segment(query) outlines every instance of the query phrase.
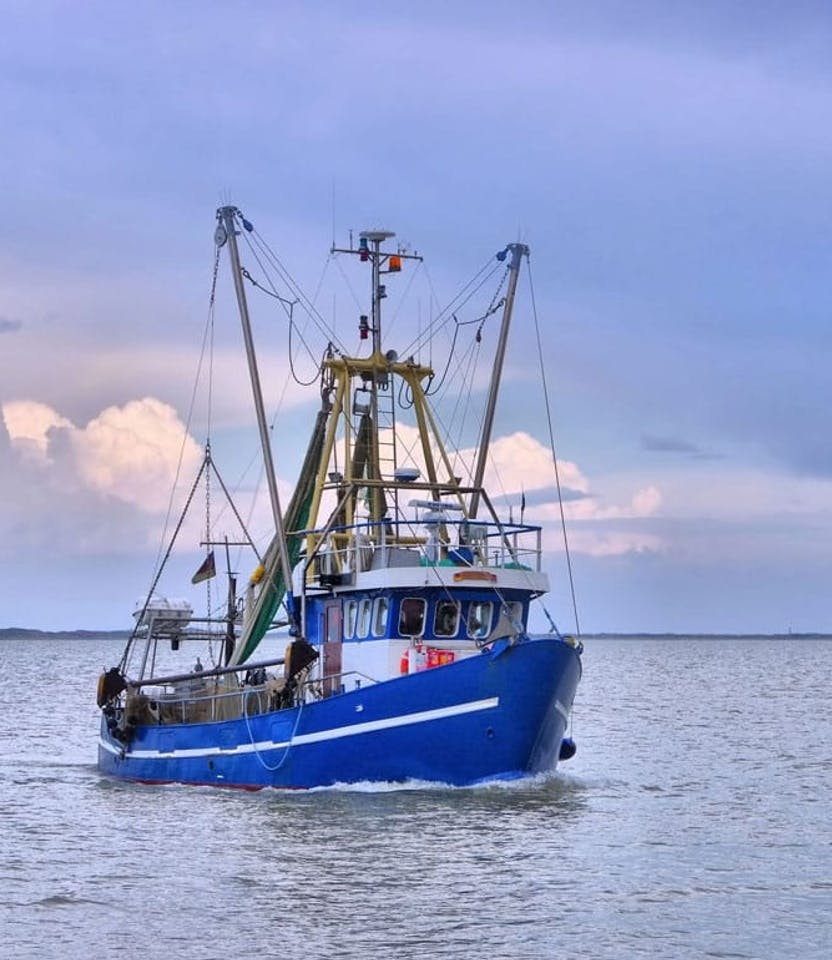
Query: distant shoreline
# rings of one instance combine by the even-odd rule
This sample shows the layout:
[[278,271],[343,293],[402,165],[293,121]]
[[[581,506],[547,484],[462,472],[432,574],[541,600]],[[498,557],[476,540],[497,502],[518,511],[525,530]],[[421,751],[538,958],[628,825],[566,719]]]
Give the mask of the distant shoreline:
[[[710,639],[781,639],[785,640],[832,639],[832,634],[812,632],[800,633],[674,633],[602,632],[582,634],[582,640],[624,639],[672,639],[687,640]],[[10,627],[0,629],[0,640],[21,639],[41,640],[56,639],[76,640],[95,639],[127,639],[131,632],[127,630],[94,630],[86,629],[51,631]],[[183,636],[182,640],[188,640],[188,636]]]
[[9,628],[0,628],[0,641],[7,639],[98,639],[102,638],[125,639],[130,635],[130,631],[122,630],[111,631],[82,629],[74,630],[46,631],[32,629],[11,627]]

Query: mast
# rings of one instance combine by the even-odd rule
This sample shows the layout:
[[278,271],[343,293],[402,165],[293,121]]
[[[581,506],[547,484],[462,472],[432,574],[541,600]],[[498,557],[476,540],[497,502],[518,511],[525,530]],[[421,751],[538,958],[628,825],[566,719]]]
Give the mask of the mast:
[[[381,269],[381,246],[382,242],[395,236],[395,232],[384,230],[362,231],[358,242],[369,242],[372,246],[373,252],[371,256],[372,272],[372,324],[371,328],[372,340],[372,354],[374,359],[381,356],[381,301],[386,295],[386,288],[380,283]],[[381,470],[378,432],[379,428],[378,373],[374,368],[371,383],[371,417],[372,425],[370,451],[369,478],[375,480],[381,480]],[[371,519],[381,520],[383,496],[381,488],[374,488],[371,497]]]
[[290,619],[295,620],[294,605],[292,601],[291,580],[292,574],[270,442],[269,433],[264,407],[261,387],[236,237],[235,216],[240,215],[244,227],[251,228],[235,206],[224,206],[219,209],[217,215],[222,225],[217,229],[216,240],[218,247],[228,243],[231,265],[244,339],[249,372],[272,511],[281,566],[286,588],[287,607]]
[[528,245],[513,242],[497,255],[497,259],[503,260],[510,251],[509,276],[498,343],[495,355],[489,392],[478,450],[469,515],[473,519],[477,516],[484,475],[505,354],[521,259],[529,254]]
[[342,253],[357,254],[362,262],[371,261],[371,317],[361,315],[359,325],[361,340],[371,336],[371,354],[368,371],[362,372],[362,379],[365,385],[369,384],[369,417],[370,423],[368,456],[366,466],[368,479],[375,482],[370,490],[371,519],[379,521],[385,511],[385,498],[380,482],[382,478],[379,445],[379,383],[382,378],[386,378],[396,358],[394,351],[386,355],[382,354],[381,302],[386,296],[386,286],[381,281],[382,274],[399,273],[403,259],[421,261],[420,256],[403,252],[387,253],[382,250],[382,244],[395,236],[395,232],[380,229],[362,231],[359,236],[359,246],[354,250],[351,240],[349,249],[331,247],[331,253]]
[[224,662],[227,667],[230,663],[233,655],[235,644],[235,637],[234,624],[236,613],[236,577],[231,571],[230,553],[228,537],[226,535],[225,540],[226,566],[228,573],[227,614],[226,623],[226,634],[224,642]]

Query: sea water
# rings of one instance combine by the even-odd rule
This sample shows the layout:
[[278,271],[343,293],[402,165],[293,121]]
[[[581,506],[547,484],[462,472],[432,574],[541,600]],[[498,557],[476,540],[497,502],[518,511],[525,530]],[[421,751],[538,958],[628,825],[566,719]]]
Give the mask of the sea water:
[[0,650],[0,957],[57,958],[451,958],[818,958],[832,957],[832,710],[832,642],[820,640],[700,638],[588,639],[573,726],[579,752],[551,778],[472,789],[381,785],[303,792],[249,792],[180,786],[152,787],[107,780],[95,768],[98,716],[94,689],[100,668],[117,663],[121,645],[109,639],[2,641]]

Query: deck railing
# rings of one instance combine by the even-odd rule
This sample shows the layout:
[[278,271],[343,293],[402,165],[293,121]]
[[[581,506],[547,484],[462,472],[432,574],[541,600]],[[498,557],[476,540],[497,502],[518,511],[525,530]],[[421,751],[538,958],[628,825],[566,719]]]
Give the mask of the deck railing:
[[351,670],[321,679],[305,679],[295,685],[289,695],[285,693],[286,688],[282,677],[268,677],[262,682],[254,684],[240,683],[237,678],[198,674],[182,675],[174,681],[166,683],[164,678],[144,682],[139,689],[133,685],[126,694],[125,709],[136,723],[146,725],[189,724],[213,722],[255,716],[299,703],[323,698],[325,685],[329,690],[343,692],[352,677],[354,687],[366,682],[373,685],[377,680],[359,671]]
[[542,569],[542,528],[535,525],[478,521],[445,518],[440,521],[363,521],[351,525],[304,531],[310,545],[307,572],[307,584],[314,584],[368,570],[407,566],[443,566],[509,568],[526,569],[538,572]]

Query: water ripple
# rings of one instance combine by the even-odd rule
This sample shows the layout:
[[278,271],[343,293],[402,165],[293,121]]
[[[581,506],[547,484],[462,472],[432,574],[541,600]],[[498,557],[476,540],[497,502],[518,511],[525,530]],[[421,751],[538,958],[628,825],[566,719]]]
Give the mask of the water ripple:
[[[579,754],[554,777],[464,789],[421,783],[341,786],[304,793],[265,790],[255,794],[178,786],[150,787],[103,778],[94,766],[97,725],[93,684],[102,664],[118,658],[106,641],[44,644],[4,644],[5,671],[0,680],[0,713],[17,721],[0,729],[0,888],[5,950],[17,960],[87,956],[111,957],[172,955],[199,960],[243,954],[372,960],[377,957],[465,960],[484,953],[507,960],[533,960],[557,955],[591,958],[733,958],[826,960],[828,938],[830,749],[832,729],[825,693],[832,683],[832,645],[805,641],[609,640],[588,642],[575,726]],[[21,695],[46,681],[54,699],[47,719],[37,698]]]

